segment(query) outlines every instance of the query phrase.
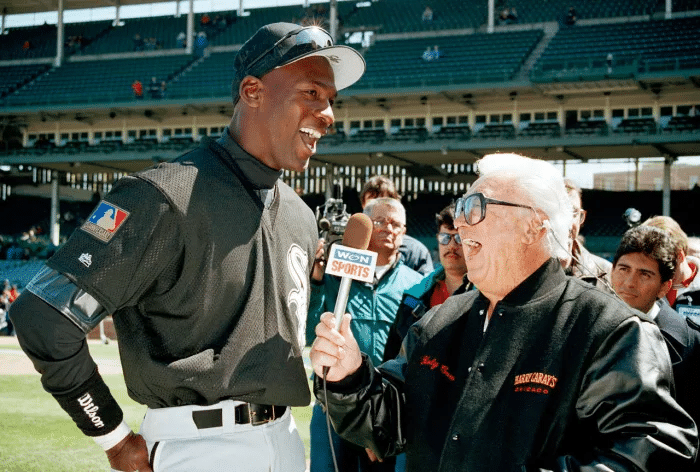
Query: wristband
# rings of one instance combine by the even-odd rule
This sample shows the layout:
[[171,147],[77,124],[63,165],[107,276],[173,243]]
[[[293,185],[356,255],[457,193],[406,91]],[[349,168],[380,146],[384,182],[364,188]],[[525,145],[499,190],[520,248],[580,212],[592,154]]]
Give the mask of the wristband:
[[97,371],[79,388],[68,394],[53,394],[59,404],[71,417],[78,427],[85,435],[93,437],[98,436],[104,436],[118,427],[123,420],[123,412],[111,394],[107,386]]
[[123,421],[122,421],[116,429],[109,433],[105,435],[101,436],[94,436],[92,439],[106,451],[110,449],[115,446],[131,433],[133,432],[128,425]]

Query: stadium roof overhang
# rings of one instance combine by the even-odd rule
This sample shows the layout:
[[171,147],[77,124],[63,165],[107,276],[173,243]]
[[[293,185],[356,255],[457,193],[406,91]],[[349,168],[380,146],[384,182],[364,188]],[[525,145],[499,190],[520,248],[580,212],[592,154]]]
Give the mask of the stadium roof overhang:
[[[0,12],[10,15],[17,14],[52,12],[58,11],[59,7],[59,0],[0,0]],[[85,9],[89,8],[110,7],[145,4],[156,3],[164,3],[172,0],[150,0],[146,1],[142,0],[62,0],[63,10]]]

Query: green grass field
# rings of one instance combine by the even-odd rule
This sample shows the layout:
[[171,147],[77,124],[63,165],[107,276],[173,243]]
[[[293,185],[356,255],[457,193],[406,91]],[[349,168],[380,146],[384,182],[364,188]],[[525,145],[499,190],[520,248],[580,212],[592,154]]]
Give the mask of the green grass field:
[[[0,472],[64,472],[109,471],[109,466],[104,453],[90,438],[84,436],[51,396],[42,389],[38,375],[0,375]],[[105,380],[124,411],[127,423],[137,432],[146,408],[136,403],[128,397],[122,375],[104,375]],[[309,450],[309,425],[312,407],[293,408],[293,413],[308,456]],[[108,345],[90,344],[90,350],[95,358],[118,359],[117,346],[113,343]],[[13,346],[2,346],[2,349],[13,349]]]

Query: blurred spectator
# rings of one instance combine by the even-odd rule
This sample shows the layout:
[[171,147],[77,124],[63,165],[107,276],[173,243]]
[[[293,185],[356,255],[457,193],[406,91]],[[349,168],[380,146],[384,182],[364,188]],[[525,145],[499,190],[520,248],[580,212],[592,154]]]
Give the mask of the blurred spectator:
[[225,17],[221,15],[217,15],[214,20],[214,26],[218,31],[222,31],[226,29],[227,25],[227,22]]
[[156,48],[156,38],[154,37],[149,37],[144,40],[144,50],[155,50]]
[[160,84],[160,98],[165,98],[166,95],[167,85],[166,81],[162,80]]
[[432,22],[433,18],[433,10],[429,7],[431,6],[426,6],[422,14],[422,21],[425,22]]
[[428,46],[422,55],[423,60],[427,61],[431,61],[438,60],[441,56],[442,58],[442,53],[439,49],[439,45],[435,45],[432,49]]
[[148,87],[148,92],[150,96],[151,97],[149,98],[156,99],[160,98],[161,92],[161,86],[156,77],[152,75],[151,81]]
[[206,33],[204,31],[200,31],[197,35],[195,42],[195,57],[204,57],[205,51],[209,44]]
[[79,35],[80,36],[70,36],[66,42],[65,41],[65,46],[68,54],[74,54],[79,53],[83,43],[83,37]]
[[17,284],[12,284],[12,285],[9,291],[8,299],[9,303],[13,302],[18,298],[19,294],[18,287],[17,289]]
[[6,335],[10,336],[14,334],[14,330],[10,319],[8,315],[9,308],[11,303],[9,300],[9,290],[5,289],[0,292],[0,335]]
[[568,251],[571,256],[571,260],[561,262],[567,274],[579,278],[599,287],[609,289],[609,276],[612,266],[610,262],[596,255],[592,254],[587,250],[579,239],[580,229],[585,220],[587,213],[582,207],[582,193],[580,188],[571,178],[564,178],[566,190],[572,205],[574,216],[568,244]]
[[187,44],[186,37],[186,33],[182,31],[177,35],[176,42],[177,47],[182,48],[186,48]]
[[132,38],[133,42],[133,50],[136,51],[142,51],[144,48],[144,41],[140,34],[136,33]]
[[507,24],[508,19],[509,9],[508,8],[504,8],[500,13],[499,15],[498,24],[501,25]]
[[208,28],[210,24],[211,20],[211,19],[207,13],[204,13],[200,19],[200,26],[203,28]]
[[508,14],[507,18],[509,23],[513,24],[518,22],[518,16],[517,11],[515,7],[511,7]]
[[574,7],[575,6],[570,6],[566,14],[565,21],[564,19],[565,24],[571,26],[575,24],[578,19],[576,11]]
[[24,53],[28,53],[32,48],[33,46],[30,40],[25,40],[22,46],[22,49]]
[[142,99],[143,97],[143,86],[141,82],[137,79],[135,79],[131,86],[133,91],[134,97],[137,99]]
[[607,69],[607,73],[610,74],[612,73],[612,68],[614,60],[614,57],[612,53],[608,53],[606,59]]

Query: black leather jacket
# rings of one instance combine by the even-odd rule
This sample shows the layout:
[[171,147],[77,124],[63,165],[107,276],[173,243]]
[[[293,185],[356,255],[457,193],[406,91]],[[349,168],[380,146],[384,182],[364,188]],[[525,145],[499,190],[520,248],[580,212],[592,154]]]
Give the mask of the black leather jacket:
[[[624,303],[575,278],[565,276],[558,262],[551,259],[497,304],[484,333],[483,324],[488,302],[477,290],[454,296],[428,313],[410,329],[399,356],[375,369],[367,359],[359,370],[341,382],[328,384],[328,407],[333,426],[343,438],[374,450],[380,458],[406,451],[408,471],[483,472],[545,470],[560,471],[670,471],[694,457],[698,442],[696,425],[671,397],[672,377],[668,352],[658,328],[644,315],[628,308]],[[320,381],[316,381],[315,392],[320,401],[324,397]]]

